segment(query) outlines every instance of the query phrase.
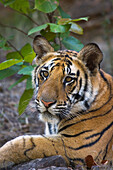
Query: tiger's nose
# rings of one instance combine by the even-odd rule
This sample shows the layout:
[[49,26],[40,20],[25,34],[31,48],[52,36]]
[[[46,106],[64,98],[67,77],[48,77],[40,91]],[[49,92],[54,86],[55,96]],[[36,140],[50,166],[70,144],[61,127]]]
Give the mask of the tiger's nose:
[[41,101],[44,105],[47,109],[48,108],[53,104],[56,102],[54,101],[45,101],[42,99]]

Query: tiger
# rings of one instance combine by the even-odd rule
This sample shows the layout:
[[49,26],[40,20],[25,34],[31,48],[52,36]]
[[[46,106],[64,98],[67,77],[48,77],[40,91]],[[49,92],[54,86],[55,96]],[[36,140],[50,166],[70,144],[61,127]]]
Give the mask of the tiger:
[[61,50],[55,51],[49,42],[42,35],[36,35],[33,41],[33,48],[36,54],[36,66],[33,72],[33,82],[35,90],[35,100],[37,112],[39,113],[39,119],[46,123],[45,134],[41,135],[26,135],[20,136],[8,142],[0,148],[0,168],[6,167],[28,161],[38,158],[42,158],[57,155],[61,155],[65,160],[69,167],[72,163],[74,167],[78,164],[86,167],[85,158],[89,155],[91,155],[96,163],[100,164],[101,161],[106,160],[112,161],[113,157],[113,152],[112,150],[113,142],[113,77],[106,73],[100,68],[100,64],[103,59],[103,54],[98,45],[94,43],[90,43],[86,45],[78,52],[71,50]]

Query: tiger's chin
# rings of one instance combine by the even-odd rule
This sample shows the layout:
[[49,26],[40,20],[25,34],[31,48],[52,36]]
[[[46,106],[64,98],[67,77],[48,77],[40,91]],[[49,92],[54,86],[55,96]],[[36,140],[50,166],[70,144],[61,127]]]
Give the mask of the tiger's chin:
[[51,114],[50,112],[46,111],[44,112],[40,112],[39,115],[39,119],[44,122],[52,123],[53,124],[57,124],[60,120],[59,116]]
[[57,134],[58,132],[58,124],[60,120],[58,116],[54,115],[47,111],[44,112],[40,113],[39,114],[39,119],[45,123],[45,133],[46,135]]

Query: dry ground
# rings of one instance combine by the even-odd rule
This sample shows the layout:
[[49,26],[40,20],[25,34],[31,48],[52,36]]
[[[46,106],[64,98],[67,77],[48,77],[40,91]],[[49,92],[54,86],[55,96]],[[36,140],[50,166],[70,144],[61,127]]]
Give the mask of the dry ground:
[[12,89],[8,91],[8,87],[15,82],[15,78],[14,77],[12,78],[5,79],[1,81],[0,82],[0,146],[1,146],[6,142],[9,140],[14,138],[20,135],[27,134],[43,134],[44,132],[44,124],[40,121],[38,119],[38,113],[36,112],[34,100],[33,98],[29,104],[29,105],[24,113],[20,116],[19,115],[17,109],[18,111],[18,106],[19,100],[25,88],[25,82],[19,84]]

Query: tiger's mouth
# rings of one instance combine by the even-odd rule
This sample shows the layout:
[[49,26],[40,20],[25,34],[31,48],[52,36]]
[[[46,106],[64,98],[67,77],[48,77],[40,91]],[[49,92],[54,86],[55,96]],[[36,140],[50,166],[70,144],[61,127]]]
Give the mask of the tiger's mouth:
[[41,119],[48,120],[46,121],[50,122],[55,119],[59,121],[61,121],[61,120],[66,118],[67,117],[64,113],[63,115],[62,112],[58,112],[53,114],[47,110],[43,112],[41,112],[39,113],[41,117]]
[[36,108],[40,116],[38,117],[42,117],[40,118],[48,121],[53,119],[60,120],[67,118],[69,118],[70,112],[70,107],[58,106],[53,108],[49,107],[48,108],[43,106],[42,104],[42,107],[36,99]]
[[52,114],[47,110],[47,111],[40,113],[43,114],[44,114],[48,116],[48,117],[52,117],[54,115]]

